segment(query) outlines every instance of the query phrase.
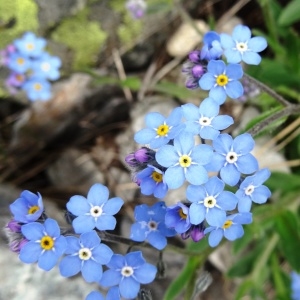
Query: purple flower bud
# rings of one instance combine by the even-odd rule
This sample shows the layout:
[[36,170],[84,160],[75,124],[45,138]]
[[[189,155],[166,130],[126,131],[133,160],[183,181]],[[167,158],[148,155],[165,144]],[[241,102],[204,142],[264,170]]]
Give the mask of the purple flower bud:
[[192,69],[192,75],[195,77],[200,79],[200,78],[205,72],[205,71],[203,67],[204,66],[199,65],[195,65]]
[[149,161],[150,160],[149,153],[150,155],[149,151],[150,150],[144,147],[139,149],[134,153],[134,155],[136,160],[141,163],[145,163]]
[[28,240],[24,238],[20,239],[22,240],[16,240],[12,241],[9,245],[9,247],[12,252],[19,253],[22,248],[26,243],[27,245]]
[[13,219],[11,220],[10,220],[6,226],[6,228],[7,228],[13,232],[18,233],[22,232],[21,231],[21,227],[20,223],[19,223]]
[[190,52],[188,57],[191,62],[195,63],[199,63],[200,59],[200,51],[194,51]]
[[200,224],[201,225],[193,226],[191,227],[191,231],[190,235],[193,241],[196,242],[200,241],[205,235],[204,232],[205,227],[204,226]]

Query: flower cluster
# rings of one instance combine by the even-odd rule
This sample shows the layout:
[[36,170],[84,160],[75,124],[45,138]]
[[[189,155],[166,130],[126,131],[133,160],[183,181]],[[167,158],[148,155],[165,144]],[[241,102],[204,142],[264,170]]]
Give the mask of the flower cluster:
[[[188,74],[187,88],[199,87],[209,91],[209,97],[203,100],[199,106],[189,103],[174,109],[167,118],[158,113],[152,112],[145,116],[146,128],[139,130],[134,137],[135,141],[146,146],[127,156],[125,160],[131,169],[134,180],[141,188],[141,193],[151,195],[162,200],[170,189],[177,189],[186,185],[186,200],[166,208],[162,201],[150,208],[144,205],[137,206],[135,210],[135,221],[131,229],[131,238],[136,241],[147,241],[159,250],[166,246],[165,237],[172,236],[165,229],[172,229],[184,239],[190,237],[197,242],[207,234],[210,246],[214,247],[218,245],[223,237],[232,241],[242,236],[244,232],[242,225],[252,223],[251,207],[253,202],[257,204],[265,203],[271,194],[269,189],[262,184],[271,176],[268,169],[259,169],[258,162],[251,152],[256,143],[250,134],[244,133],[234,138],[229,134],[221,131],[227,130],[234,122],[233,117],[226,115],[220,115],[220,107],[225,101],[227,96],[234,99],[241,97],[244,92],[243,86],[239,80],[243,77],[243,70],[240,62],[257,65],[260,61],[260,56],[256,53],[265,49],[267,45],[265,39],[260,37],[251,38],[251,33],[248,27],[239,24],[233,31],[232,37],[226,34],[219,35],[215,32],[209,32],[205,35],[203,48],[199,51],[194,51],[189,54],[189,63],[185,65],[183,71]],[[228,65],[221,59],[222,55],[226,57]],[[230,191],[226,190],[226,185],[232,187]],[[156,241],[151,237],[156,234]]]
[[57,80],[60,76],[59,69],[61,65],[61,61],[57,56],[52,56],[44,50],[46,43],[45,39],[37,37],[31,32],[26,32],[21,39],[16,39],[12,44],[7,46],[6,49],[2,50],[0,54],[1,58],[1,65],[7,67],[11,72],[5,83],[10,93],[15,93],[19,90],[22,90],[26,92],[28,98],[33,101],[38,100],[48,100],[51,96],[51,85],[49,80]]
[[[130,299],[137,297],[141,284],[151,283],[154,279],[156,274],[156,267],[146,262],[142,255],[141,251],[131,252],[123,256],[119,254],[114,254],[110,247],[103,243],[99,235],[107,230],[115,230],[116,223],[115,214],[119,212],[124,202],[120,197],[109,198],[108,188],[100,184],[94,184],[88,192],[87,198],[75,194],[67,203],[67,212],[73,228],[69,230],[60,228],[56,220],[47,217],[41,195],[32,193],[26,190],[21,193],[20,197],[11,204],[10,208],[13,218],[6,226],[6,230],[11,250],[18,253],[21,261],[25,263],[37,263],[41,269],[48,271],[58,264],[60,273],[63,277],[71,277],[81,273],[86,282],[95,282],[104,287],[110,287],[105,299],[112,300],[123,298]],[[101,293],[93,290],[85,299],[104,299]]]
[[147,5],[145,1],[143,0],[128,0],[125,5],[127,9],[130,13],[133,19],[139,19],[143,17],[146,11],[147,7]]

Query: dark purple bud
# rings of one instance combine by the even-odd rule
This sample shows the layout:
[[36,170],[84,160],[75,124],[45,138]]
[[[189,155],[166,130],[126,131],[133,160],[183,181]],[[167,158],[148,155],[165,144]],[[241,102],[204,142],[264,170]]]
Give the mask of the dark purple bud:
[[190,61],[194,63],[199,63],[200,59],[200,52],[198,51],[193,51],[189,53],[189,57],[188,55]]
[[26,243],[27,245],[28,240],[24,238],[20,240],[16,240],[12,241],[9,245],[9,247],[12,252],[19,253],[22,248]]
[[137,165],[137,161],[136,161],[134,153],[132,153],[128,154],[125,158],[125,162],[131,167],[135,167]]
[[205,235],[204,232],[204,228],[200,228],[199,226],[191,226],[193,227],[191,231],[190,235],[193,241],[196,242],[200,241]]
[[192,69],[192,75],[197,78],[199,79],[204,73],[205,72],[203,67],[200,65],[195,65]]
[[11,220],[11,222],[10,220],[6,226],[6,228],[10,229],[12,232],[19,233],[21,232],[21,224],[14,220]]
[[199,87],[198,82],[198,80],[196,80],[193,78],[188,78],[185,83],[185,86],[189,89],[195,89]]
[[150,160],[149,153],[150,155],[149,150],[150,149],[145,148],[141,148],[137,150],[134,154],[135,159],[139,162],[141,163],[145,163],[149,161]]

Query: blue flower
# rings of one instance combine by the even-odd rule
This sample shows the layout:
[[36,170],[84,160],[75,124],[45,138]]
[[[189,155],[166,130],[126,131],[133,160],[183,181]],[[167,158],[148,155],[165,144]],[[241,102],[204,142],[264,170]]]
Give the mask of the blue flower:
[[201,60],[205,59],[209,61],[212,60],[219,59],[223,52],[223,50],[220,43],[220,38],[219,34],[213,31],[209,31],[204,35],[203,40],[204,45],[202,49],[201,48],[201,52],[200,56]]
[[199,134],[201,138],[214,140],[221,132],[219,131],[227,128],[234,123],[232,117],[226,115],[218,116],[220,105],[211,98],[205,98],[198,108],[194,104],[190,103],[183,105],[182,106],[183,113],[186,120],[186,131],[195,134]]
[[267,168],[257,171],[255,175],[250,176],[246,177],[244,181],[241,184],[238,191],[237,190],[236,195],[239,199],[238,206],[238,212],[250,212],[251,208],[252,202],[260,204],[264,204],[271,195],[270,189],[262,184],[270,177],[270,172]]
[[211,247],[215,247],[219,244],[223,237],[223,236],[227,239],[231,241],[233,241],[243,236],[244,232],[242,225],[243,224],[250,224],[252,221],[252,214],[250,213],[240,213],[236,214],[233,214],[227,217],[225,221],[222,226],[213,226],[206,228],[204,232],[205,234],[210,233],[208,240],[209,244]]
[[175,231],[180,234],[185,232],[188,231],[191,226],[189,215],[189,207],[184,204],[180,202],[178,202],[178,203],[172,206],[167,207],[167,209],[165,217],[165,222],[166,226],[170,228],[174,228]]
[[58,57],[52,56],[47,53],[43,53],[38,59],[33,62],[32,67],[33,72],[34,76],[51,80],[57,80],[60,76],[59,69],[61,65],[61,61]]
[[223,47],[225,49],[224,54],[227,59],[228,63],[238,63],[242,61],[248,64],[257,65],[261,62],[261,56],[256,52],[261,52],[267,47],[267,43],[264,37],[257,37],[251,38],[251,33],[250,29],[246,26],[241,25],[237,25],[234,29],[232,33],[232,37],[227,34],[220,34],[222,48]]
[[101,279],[102,275],[102,265],[107,264],[110,260],[113,254],[113,252],[109,247],[104,244],[100,243],[102,241],[94,230],[92,231],[81,234],[80,239],[72,236],[67,236],[66,238],[68,245],[65,254],[67,254],[60,263],[59,267],[61,275],[65,277],[69,277],[73,276],[77,274],[81,271],[83,278],[88,282],[97,282]]
[[294,271],[292,272],[291,273],[291,284],[292,296],[292,300],[300,300],[300,274],[299,274]]
[[154,112],[146,114],[146,119],[145,121],[148,128],[145,128],[139,131],[135,134],[134,139],[137,143],[144,144],[149,144],[151,148],[158,148],[168,143],[172,139],[176,137],[184,128],[184,124],[181,123],[182,115],[182,111],[180,107],[173,110],[168,118],[165,117],[159,113]]
[[14,220],[22,223],[26,223],[33,222],[39,219],[41,216],[44,210],[44,206],[43,204],[42,197],[39,193],[35,194],[27,190],[25,190],[20,194],[20,198],[16,199],[10,206],[10,210],[14,217]]
[[131,299],[137,297],[140,288],[140,284],[147,284],[153,281],[155,277],[157,272],[157,268],[152,265],[147,263],[143,257],[141,251],[134,252],[130,252],[124,256],[117,254],[113,254],[111,261],[107,264],[108,270],[104,272],[101,280],[100,284],[104,286],[119,286],[120,294],[122,297]]
[[43,50],[46,45],[46,41],[45,39],[36,37],[32,32],[26,32],[21,39],[17,39],[14,41],[14,45],[19,52],[24,55],[32,57],[36,57],[40,56],[43,52]]
[[165,145],[158,150],[156,154],[156,159],[159,164],[167,168],[164,175],[164,179],[169,189],[175,189],[180,187],[184,183],[185,179],[192,184],[199,185],[206,182],[208,179],[208,174],[206,169],[202,166],[210,162],[213,154],[211,146],[207,145],[199,145],[195,146],[193,135],[188,133],[178,135],[180,136],[174,139],[174,146],[170,145]]
[[164,202],[156,202],[151,208],[144,204],[136,206],[134,214],[136,222],[131,227],[131,231],[130,238],[135,241],[141,242],[146,240],[154,247],[160,250],[166,247],[167,243],[166,237],[174,236],[177,233],[172,229],[167,228],[165,222],[166,207]]
[[253,150],[255,143],[251,135],[247,133],[245,133],[238,136],[234,139],[228,134],[220,134],[213,142],[213,147],[215,151],[214,156],[211,162],[207,167],[208,170],[213,171],[220,171],[220,175],[222,180],[228,185],[233,186],[237,184],[240,178],[241,173],[246,174],[250,174],[258,170],[258,163],[256,158],[249,152]]
[[190,222],[196,225],[202,223],[206,218],[207,224],[214,226],[222,226],[226,218],[226,211],[235,209],[238,202],[237,197],[232,193],[228,191],[223,191],[225,185],[223,181],[216,177],[211,177],[205,185],[198,186],[192,185],[188,186],[187,191],[187,199],[192,202],[189,213],[190,217]]
[[210,90],[209,97],[213,98],[218,104],[223,104],[226,99],[226,95],[233,99],[236,99],[243,95],[243,88],[242,84],[238,81],[243,75],[243,71],[241,65],[237,64],[230,64],[226,66],[224,62],[220,60],[211,60],[208,64],[207,68],[208,72],[203,75],[199,81],[199,86],[204,90]]
[[9,59],[7,65],[8,68],[17,73],[22,74],[26,72],[29,68],[31,68],[32,63],[30,59],[29,59],[25,56],[19,53],[12,53],[9,57]]
[[68,203],[66,204],[67,208],[73,215],[77,216],[72,223],[74,229],[76,233],[84,233],[93,230],[95,227],[99,230],[113,230],[116,225],[116,219],[112,216],[119,211],[124,202],[121,198],[117,197],[112,198],[108,200],[109,195],[109,191],[107,187],[100,184],[94,184],[90,189],[86,198],[82,196],[76,195],[71,197]]
[[91,292],[86,296],[85,300],[105,300],[105,299],[101,293],[97,291],[93,291]]
[[26,92],[29,99],[33,101],[38,100],[47,100],[51,98],[51,86],[49,82],[44,79],[36,77],[32,77],[23,84],[22,89]]
[[167,184],[163,181],[163,177],[164,175],[162,171],[157,168],[153,166],[149,165],[148,167],[138,173],[137,172],[136,178],[138,179],[140,187],[141,187],[141,193],[145,195],[149,195],[153,194],[156,198],[164,198],[168,190]]
[[28,242],[21,248],[19,257],[22,262],[27,263],[31,263],[38,262],[38,266],[42,269],[48,271],[53,268],[56,264],[61,255],[63,254],[67,247],[66,237],[60,235],[60,229],[56,221],[49,218],[44,222],[44,226],[40,223],[34,222],[23,225],[21,229],[22,233],[29,242]]

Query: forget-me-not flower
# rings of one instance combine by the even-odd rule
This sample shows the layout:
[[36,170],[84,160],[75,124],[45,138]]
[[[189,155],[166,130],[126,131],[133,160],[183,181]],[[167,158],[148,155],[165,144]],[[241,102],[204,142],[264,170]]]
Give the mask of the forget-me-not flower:
[[291,273],[291,286],[292,296],[291,294],[292,300],[300,300],[300,274],[299,274],[294,271],[292,272]]
[[220,171],[220,175],[222,180],[228,185],[233,186],[237,184],[240,178],[241,173],[244,174],[251,174],[258,170],[258,163],[256,159],[250,152],[253,150],[255,143],[251,135],[247,133],[245,133],[238,136],[234,139],[228,134],[220,134],[213,142],[213,147],[215,151],[214,156],[209,165],[207,165],[207,169],[213,171]]
[[48,218],[43,224],[36,222],[29,223],[22,226],[21,230],[23,235],[29,241],[21,248],[19,256],[20,260],[25,263],[31,263],[38,262],[38,266],[43,270],[48,271],[53,268],[56,264],[61,255],[66,251],[67,245],[66,238],[60,235],[60,228],[56,221],[52,219]]
[[267,168],[257,171],[254,175],[246,177],[240,186],[238,192],[237,190],[236,195],[239,199],[238,206],[238,212],[250,212],[251,208],[252,202],[259,204],[264,204],[271,195],[270,189],[262,184],[270,177],[270,172]]
[[217,177],[211,177],[206,184],[199,186],[192,185],[188,186],[186,194],[188,200],[192,202],[189,213],[191,223],[196,225],[202,223],[206,218],[207,224],[214,226],[222,226],[226,218],[226,211],[235,209],[238,202],[237,197],[233,193],[228,191],[224,191],[225,183]]
[[160,170],[154,166],[148,165],[148,167],[136,174],[136,180],[137,178],[141,189],[141,193],[145,195],[149,195],[153,194],[155,197],[160,199],[165,197],[166,194],[168,190],[168,186],[167,185],[164,181],[163,179],[164,173]]
[[248,64],[257,65],[261,62],[261,56],[256,52],[261,52],[267,47],[267,43],[265,38],[261,37],[255,37],[251,38],[251,33],[250,29],[246,26],[242,25],[237,25],[234,29],[231,36],[224,33],[220,35],[221,43],[222,47],[225,49],[224,54],[227,59],[228,63],[238,63],[242,61]]
[[206,170],[203,166],[210,162],[213,155],[211,146],[202,144],[195,146],[195,143],[193,135],[189,133],[183,133],[174,139],[174,146],[170,145],[165,145],[158,150],[156,154],[156,159],[159,164],[167,168],[164,175],[164,179],[169,189],[174,189],[178,188],[183,184],[185,180],[192,184],[199,185],[206,182],[208,179],[208,174]]
[[102,265],[107,264],[110,260],[113,254],[113,252],[107,245],[100,243],[101,241],[100,237],[97,234],[95,230],[89,232],[83,233],[79,238],[72,236],[67,236],[66,239],[68,246],[65,252],[66,256],[61,260],[59,267],[61,275],[65,277],[70,277],[75,275],[81,272],[84,279],[88,282],[97,282],[101,279],[102,275]]
[[72,196],[69,201],[66,205],[68,210],[77,217],[71,222],[76,233],[82,233],[90,231],[94,229],[95,227],[99,230],[113,230],[116,225],[116,219],[112,216],[119,211],[124,202],[121,198],[117,197],[109,199],[109,191],[107,187],[101,184],[94,184],[90,189],[86,198],[82,196],[78,195]]
[[229,127],[233,122],[233,118],[227,115],[218,115],[220,107],[218,103],[214,99],[210,98],[205,98],[202,102],[199,107],[198,107],[191,103],[185,104],[181,106],[183,111],[184,116],[186,120],[186,131],[195,134],[199,134],[201,138],[214,140],[220,133],[220,131]]
[[223,52],[223,50],[220,43],[220,38],[219,34],[213,31],[209,31],[204,35],[203,40],[204,45],[202,47],[200,56],[201,60],[205,59],[209,61],[212,60],[219,59]]
[[220,226],[212,226],[205,229],[204,233],[206,234],[210,233],[209,236],[208,241],[210,246],[212,247],[216,247],[221,241],[223,237],[223,236],[227,239],[231,241],[233,241],[243,236],[244,235],[244,231],[242,225],[243,224],[250,224],[252,221],[252,214],[250,213],[238,213],[236,214],[228,215],[224,223]]
[[28,32],[23,35],[23,37],[14,41],[14,45],[19,52],[24,55],[28,57],[36,57],[40,56],[43,52],[46,45],[46,40],[43,38],[36,37],[34,33],[30,32]]
[[107,264],[108,270],[104,272],[102,278],[100,282],[101,285],[109,287],[118,285],[119,287],[120,295],[125,298],[131,299],[137,297],[140,288],[140,284],[148,284],[154,280],[158,269],[154,266],[146,262],[142,255],[142,251],[137,251],[135,252],[131,252],[123,256],[118,254],[114,254],[111,259],[111,261]]
[[34,76],[51,80],[57,80],[60,76],[59,68],[61,67],[61,61],[58,57],[49,55],[49,54],[45,52],[37,59],[32,63],[32,67],[33,75]]
[[207,72],[200,78],[199,82],[199,86],[204,90],[209,90],[209,97],[213,98],[218,104],[223,104],[226,99],[226,95],[233,99],[236,99],[243,95],[243,88],[242,84],[237,80],[243,77],[243,72],[242,68],[240,64],[231,64],[227,65],[221,60],[210,60],[207,67]]
[[42,78],[38,77],[33,77],[28,80],[22,85],[22,90],[24,90],[27,94],[28,98],[33,101],[38,100],[47,100],[51,98],[51,84],[46,80]]
[[175,235],[176,233],[173,229],[167,228],[165,222],[166,207],[164,202],[156,202],[153,206],[149,207],[145,204],[139,205],[135,207],[134,215],[136,222],[131,227],[131,231],[130,238],[135,241],[141,242],[146,240],[154,247],[160,250],[166,247],[167,243],[166,237],[170,237]]
[[159,113],[155,112],[148,113],[145,118],[145,120],[147,127],[139,131],[135,134],[134,139],[137,143],[144,144],[149,144],[151,148],[158,148],[168,143],[170,140],[174,138],[184,129],[185,125],[181,123],[182,115],[182,111],[180,107],[173,110],[168,118],[165,117]]
[[29,70],[30,66],[31,68],[32,63],[29,58],[28,58],[22,54],[18,53],[12,53],[9,58],[8,60],[7,67],[13,71],[17,73],[22,74]]
[[42,197],[39,193],[35,194],[27,190],[25,190],[20,194],[20,198],[16,199],[10,206],[10,210],[14,217],[14,220],[18,222],[25,223],[33,222],[39,219],[41,216],[44,210],[44,206],[43,204]]

